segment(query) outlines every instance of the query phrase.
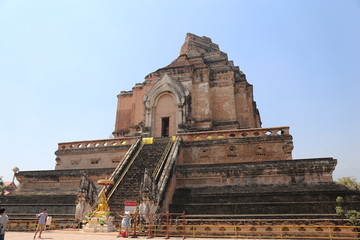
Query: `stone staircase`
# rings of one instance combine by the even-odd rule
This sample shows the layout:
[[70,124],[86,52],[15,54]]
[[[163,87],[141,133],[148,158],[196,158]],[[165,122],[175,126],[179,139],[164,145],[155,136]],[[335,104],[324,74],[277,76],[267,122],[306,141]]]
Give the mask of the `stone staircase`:
[[155,139],[153,144],[147,144],[143,145],[139,153],[135,157],[134,161],[131,161],[126,172],[119,172],[118,175],[123,174],[124,175],[119,184],[115,189],[109,189],[113,192],[109,199],[109,206],[111,211],[115,216],[117,212],[118,213],[124,213],[124,201],[135,201],[139,202],[140,198],[140,186],[144,176],[145,168],[148,169],[150,174],[152,174],[163,154],[170,140],[169,138],[159,138]]
[[347,202],[349,207],[359,206],[360,202],[360,198],[359,194],[343,188],[337,184],[312,185],[299,184],[291,186],[258,186],[254,187],[250,186],[243,187],[239,186],[217,187],[185,188],[176,189],[173,199],[173,203],[170,206],[170,212],[175,212],[180,213],[184,212],[188,215],[217,215],[241,215],[241,218],[324,218],[338,218],[335,212],[336,203],[335,202],[337,196],[342,196],[346,190],[349,197]]

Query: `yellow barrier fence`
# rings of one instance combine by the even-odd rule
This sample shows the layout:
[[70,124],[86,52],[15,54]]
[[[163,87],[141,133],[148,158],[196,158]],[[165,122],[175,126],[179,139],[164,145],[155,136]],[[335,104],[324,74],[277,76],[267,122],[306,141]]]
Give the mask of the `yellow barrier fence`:
[[357,232],[360,228],[352,226],[292,226],[288,225],[278,226],[261,226],[243,225],[239,226],[219,225],[196,225],[176,226],[178,227],[163,225],[154,225],[150,227],[146,226],[139,227],[135,230],[134,228],[132,233],[133,237],[136,230],[136,236],[141,235],[145,235],[149,237],[163,237],[167,238],[171,237],[196,238],[217,238],[256,239],[282,239],[286,240],[295,239],[328,239],[332,240],[339,239],[353,240],[360,239],[360,232]]
[[[6,227],[7,232],[8,231],[35,231],[37,226],[38,220],[38,219],[25,220],[11,219],[10,219]],[[67,228],[76,228],[79,224],[75,223],[73,219],[61,219],[63,218],[55,219],[53,218],[50,225],[47,225],[45,228],[49,230]]]
[[273,225],[269,224],[259,225],[249,225],[243,224],[239,221],[226,221],[226,219],[222,219],[222,223],[202,224],[192,224],[186,220],[186,214],[175,214],[167,213],[165,214],[134,214],[131,234],[134,238],[139,235],[144,235],[149,238],[154,237],[163,237],[167,238],[171,237],[212,238],[261,239],[282,239],[286,240],[295,239],[328,239],[332,240],[339,239],[353,240],[360,239],[360,226],[330,225]]
[[[172,237],[193,238],[224,238],[247,239],[281,239],[285,240],[306,239],[353,240],[360,240],[360,226],[330,225],[277,225],[265,224],[261,225],[259,220],[259,225],[251,225],[241,224],[241,222],[227,221],[223,219],[223,223],[201,224],[202,223],[193,224],[187,222],[185,214],[174,214],[167,213],[163,214],[133,214],[132,225],[130,233],[133,237],[142,235],[149,238],[156,237],[163,237],[168,238]],[[35,231],[38,220],[10,220],[7,227],[7,231]],[[52,224],[46,228],[49,229],[76,228],[79,226],[71,219],[53,219]]]

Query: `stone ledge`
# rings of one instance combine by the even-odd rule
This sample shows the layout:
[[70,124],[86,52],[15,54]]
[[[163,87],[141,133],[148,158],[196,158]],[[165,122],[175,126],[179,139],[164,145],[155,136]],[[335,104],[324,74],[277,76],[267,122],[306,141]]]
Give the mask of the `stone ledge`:
[[281,160],[276,161],[256,162],[229,163],[219,164],[211,164],[189,165],[176,165],[176,172],[179,173],[184,174],[192,172],[203,173],[224,171],[235,170],[239,172],[243,172],[250,171],[252,175],[257,173],[258,171],[258,174],[262,174],[264,170],[270,169],[272,170],[279,169],[278,173],[294,173],[307,172],[311,168],[312,172],[316,172],[315,170],[324,172],[331,172],[334,170],[337,163],[337,160],[333,158],[314,158],[310,159]]
[[332,182],[330,183],[304,184],[299,184],[287,185],[283,184],[275,185],[257,185],[256,187],[250,186],[238,186],[240,185],[232,186],[220,186],[206,187],[186,188],[188,187],[180,188],[176,190],[183,191],[189,191],[199,196],[213,196],[217,194],[224,194],[236,196],[237,195],[250,194],[272,194],[275,192],[278,194],[289,194],[287,193],[296,194],[302,194],[305,192],[309,193],[328,192],[340,192],[349,194],[354,193],[360,193],[357,191],[351,190],[342,185]]
[[91,148],[87,148],[69,149],[59,150],[55,151],[55,155],[60,156],[68,154],[85,153],[105,152],[109,152],[111,151],[115,152],[122,149],[127,149],[131,147],[131,145],[126,145],[122,146],[115,146],[107,147]]
[[94,169],[74,169],[54,170],[50,170],[30,171],[20,171],[15,175],[18,179],[18,177],[33,178],[43,178],[50,177],[48,178],[56,177],[60,177],[58,176],[64,177],[68,176],[73,177],[81,177],[83,174],[94,175],[98,173],[105,174],[112,174],[115,168],[98,168]]
[[189,141],[184,141],[182,142],[182,146],[202,146],[212,144],[219,144],[240,143],[246,143],[265,142],[267,143],[272,142],[285,141],[289,141],[293,140],[292,136],[288,135],[284,136],[277,136],[257,137],[238,138],[220,139],[209,139],[205,140]]
[[337,163],[336,159],[330,158],[322,158],[318,159],[286,160],[269,161],[263,162],[247,162],[237,163],[208,164],[196,165],[180,165],[176,166],[175,171],[177,182],[177,188],[189,187],[216,186],[252,186],[256,187],[260,185],[281,185],[304,184],[309,184],[332,183],[332,173]]

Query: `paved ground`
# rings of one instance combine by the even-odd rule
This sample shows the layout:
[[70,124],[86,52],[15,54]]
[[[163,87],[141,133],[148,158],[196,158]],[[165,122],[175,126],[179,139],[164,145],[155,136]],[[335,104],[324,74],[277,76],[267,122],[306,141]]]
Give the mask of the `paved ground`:
[[[124,238],[116,238],[118,232],[106,233],[84,233],[78,230],[49,230],[42,233],[42,239],[53,240],[113,240],[118,239],[116,240],[121,240]],[[5,240],[32,240],[34,236],[34,232],[6,232],[5,236]],[[171,237],[170,240],[182,240],[182,238],[175,237]],[[148,239],[142,236],[136,239],[143,240]],[[153,238],[151,239],[158,240],[162,240],[165,238]],[[185,238],[188,240],[191,240],[195,238]],[[216,240],[222,240],[224,239],[216,238]],[[132,238],[126,238],[129,240]],[[201,240],[200,238],[196,240]],[[250,238],[246,240],[251,240]],[[209,239],[211,238],[206,238]],[[252,239],[255,240],[257,239]]]
[[[112,233],[84,233],[80,231],[62,231],[50,230],[42,233],[42,239],[55,240],[106,240],[112,240],[119,239],[121,238],[116,238],[117,233],[116,232]],[[5,236],[5,240],[29,240],[33,239],[34,235],[34,232],[6,232]]]

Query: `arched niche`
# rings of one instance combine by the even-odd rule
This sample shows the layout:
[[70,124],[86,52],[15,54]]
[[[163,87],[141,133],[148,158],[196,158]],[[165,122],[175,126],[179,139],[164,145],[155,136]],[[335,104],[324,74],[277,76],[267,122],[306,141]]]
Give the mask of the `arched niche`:
[[[178,80],[171,78],[168,74],[164,74],[143,98],[145,110],[145,122],[144,133],[151,136],[156,137],[162,137],[164,129],[163,128],[165,123],[166,126],[167,117],[169,117],[169,127],[172,127],[169,130],[169,135],[175,134],[180,130],[178,125],[185,123],[186,114],[187,110],[186,98],[189,94],[189,92]],[[170,109],[163,109],[163,111],[159,108],[172,108]],[[169,116],[165,116],[168,112]]]

